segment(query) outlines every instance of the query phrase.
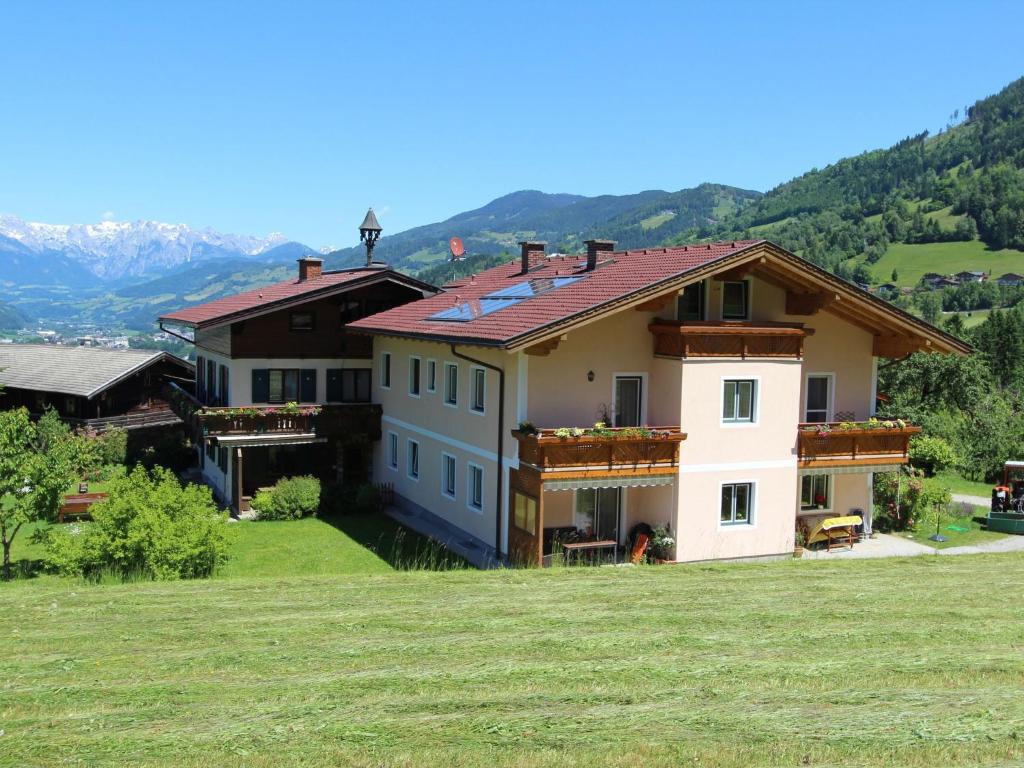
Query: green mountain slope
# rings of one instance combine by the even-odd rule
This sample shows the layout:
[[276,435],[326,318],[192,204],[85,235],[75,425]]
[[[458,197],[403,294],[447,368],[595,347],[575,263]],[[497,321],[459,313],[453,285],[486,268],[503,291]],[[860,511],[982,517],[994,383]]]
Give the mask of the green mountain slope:
[[[553,195],[531,190],[516,192],[497,199],[478,209],[457,215],[447,220],[382,237],[374,252],[375,258],[407,271],[418,271],[447,260],[449,239],[454,236],[462,237],[468,254],[487,256],[516,252],[519,239],[547,240],[553,250],[577,250],[588,237],[607,237],[617,240],[622,247],[640,247],[665,239],[682,230],[715,225],[728,214],[741,209],[757,198],[760,193],[721,185],[704,184],[696,188],[669,193],[661,190],[651,190],[629,195],[605,195],[594,197],[561,194]],[[360,246],[333,252],[326,257],[327,268],[361,264],[366,255]]]

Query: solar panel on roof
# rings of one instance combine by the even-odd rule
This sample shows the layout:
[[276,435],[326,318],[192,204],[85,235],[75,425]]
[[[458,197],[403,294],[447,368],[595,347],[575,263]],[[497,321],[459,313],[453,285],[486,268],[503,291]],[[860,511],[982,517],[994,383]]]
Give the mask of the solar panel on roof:
[[464,302],[433,314],[425,319],[458,322],[466,322],[496,312],[553,289],[571,284],[583,278],[577,276],[567,277],[535,278],[504,287],[469,302]]

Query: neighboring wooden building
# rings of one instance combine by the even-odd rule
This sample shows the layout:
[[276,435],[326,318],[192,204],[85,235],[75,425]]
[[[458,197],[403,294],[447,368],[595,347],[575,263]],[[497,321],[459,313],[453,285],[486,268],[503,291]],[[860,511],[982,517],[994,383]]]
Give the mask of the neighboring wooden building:
[[300,258],[297,278],[167,314],[159,319],[164,330],[189,329],[196,348],[195,396],[180,392],[174,406],[190,421],[204,478],[225,503],[244,513],[255,491],[285,476],[313,474],[325,481],[341,480],[353,484],[369,479],[372,443],[380,438],[380,406],[371,401],[372,337],[348,332],[347,323],[437,293],[434,287],[380,265],[324,272],[319,258]]
[[998,278],[998,283],[1000,286],[1011,287],[1019,287],[1024,285],[1024,275],[1013,273],[1007,273]]
[[55,409],[64,420],[74,425],[101,431],[112,426],[134,429],[180,424],[180,420],[170,408],[163,394],[168,382],[189,383],[194,377],[194,365],[166,352],[151,350],[121,350],[53,345],[14,345],[0,347],[0,404],[4,408],[24,407],[34,414],[40,414],[49,408]]

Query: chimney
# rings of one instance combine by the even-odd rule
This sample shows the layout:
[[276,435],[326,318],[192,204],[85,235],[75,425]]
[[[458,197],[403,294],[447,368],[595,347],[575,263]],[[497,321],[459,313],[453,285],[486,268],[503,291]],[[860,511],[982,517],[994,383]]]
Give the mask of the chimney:
[[298,259],[299,271],[299,281],[303,282],[307,280],[316,279],[320,277],[322,273],[322,259],[308,256],[303,258]]
[[539,254],[543,257],[546,244],[546,242],[540,241],[520,241],[519,244],[521,247],[521,274],[526,274],[530,267],[531,258],[533,254]]
[[586,240],[587,252],[586,271],[593,271],[596,267],[599,253],[613,251],[616,241],[599,239]]

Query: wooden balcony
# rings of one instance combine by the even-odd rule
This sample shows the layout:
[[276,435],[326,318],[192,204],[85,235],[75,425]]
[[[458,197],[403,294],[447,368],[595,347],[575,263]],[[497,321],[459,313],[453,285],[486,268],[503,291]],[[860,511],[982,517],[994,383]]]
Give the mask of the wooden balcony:
[[814,332],[800,324],[770,323],[670,321],[658,320],[649,325],[649,329],[654,336],[654,355],[682,358],[728,357],[749,358],[791,358],[798,359],[802,358],[804,338]]
[[912,436],[921,432],[921,427],[909,425],[867,427],[858,425],[852,428],[839,423],[824,424],[800,424],[798,431],[798,458],[800,467],[833,467],[884,464],[902,464],[908,461],[909,442]]
[[561,477],[578,477],[592,475],[639,474],[656,474],[678,465],[680,444],[687,438],[678,427],[653,427],[644,429],[649,435],[636,435],[634,429],[628,428],[611,429],[612,435],[583,435],[572,437],[557,437],[551,429],[540,430],[539,434],[525,434],[517,430],[512,432],[519,444],[519,460],[535,467],[547,476],[552,472]]
[[221,407],[205,406],[190,394],[172,384],[171,404],[180,417],[193,428],[196,438],[206,437],[273,434],[314,434],[318,436],[348,440],[380,440],[382,409],[379,404],[365,403],[312,404],[297,406],[265,406]]

